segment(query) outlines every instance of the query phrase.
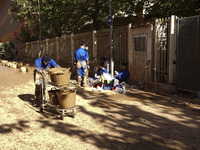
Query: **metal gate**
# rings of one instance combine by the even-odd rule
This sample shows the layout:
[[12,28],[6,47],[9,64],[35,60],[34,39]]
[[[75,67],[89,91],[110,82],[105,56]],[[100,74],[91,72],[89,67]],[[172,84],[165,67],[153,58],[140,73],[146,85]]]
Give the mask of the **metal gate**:
[[196,16],[194,17],[179,19],[178,28],[179,33],[178,34],[178,47],[177,62],[178,60],[177,67],[177,88],[184,90],[193,92],[197,92],[200,88],[200,16]]
[[169,49],[168,42],[169,44],[168,39],[169,39],[168,36],[170,24],[170,18],[165,18],[161,19],[157,19],[155,22],[155,43],[154,60],[154,66],[156,69],[156,77],[154,77],[154,81],[155,80],[158,82],[168,83],[169,81],[169,72],[168,68],[169,60],[168,47]]

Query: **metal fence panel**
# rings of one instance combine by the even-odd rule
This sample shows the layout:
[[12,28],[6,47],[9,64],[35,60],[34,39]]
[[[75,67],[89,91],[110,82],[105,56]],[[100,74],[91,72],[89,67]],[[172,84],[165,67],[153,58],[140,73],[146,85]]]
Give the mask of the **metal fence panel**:
[[57,54],[58,56],[58,63],[62,65],[66,65],[68,66],[72,65],[72,61],[71,50],[71,36],[67,36],[65,37],[57,38],[58,44],[58,52],[57,50],[58,54]]
[[[119,70],[122,63],[128,63],[128,28],[127,26],[123,26],[123,27],[114,28],[113,33],[113,50],[114,64],[115,70]],[[102,30],[97,32],[97,58],[99,61],[102,56],[103,56],[110,60],[110,33],[109,29],[105,30]]]
[[183,89],[191,91],[196,91],[200,90],[200,16],[196,17],[194,17],[182,19],[179,20],[179,32],[178,51],[178,67],[177,71],[178,75],[177,80],[177,87]]
[[[63,66],[71,66],[73,63],[73,59],[74,51],[79,48],[82,41],[83,41],[88,44],[89,48],[89,52],[88,50],[89,55],[90,65],[93,68],[96,64],[96,60],[101,60],[99,59],[103,56],[107,57],[108,61],[110,58],[110,33],[109,29],[107,30],[93,31],[85,33],[73,35],[73,34],[67,36],[56,38],[44,40],[42,42],[43,54],[41,54],[41,56],[45,53],[49,53],[53,59]],[[114,53],[115,69],[120,69],[121,63],[128,63],[128,30],[127,26],[122,27],[114,28],[113,33]],[[39,45],[39,41],[35,42],[26,43],[26,45],[24,54],[24,58],[35,59],[39,56],[40,49]]]
[[52,39],[46,40],[46,44],[45,42],[46,46],[46,51],[43,52],[50,54],[51,57],[55,60],[57,60],[57,54],[56,39],[54,38]]
[[124,63],[128,63],[128,27],[126,26],[122,27],[116,28],[113,30],[113,35],[114,51],[114,56],[115,66],[115,70],[119,70],[121,68],[121,64]]
[[110,59],[110,35],[109,30],[99,30],[101,31],[97,31],[96,38],[97,36],[97,59],[100,60],[102,56],[103,58],[103,56],[106,57],[108,59]]
[[165,18],[161,19],[157,19],[155,23],[155,33],[156,31],[155,39],[156,43],[155,44],[155,54],[154,59],[156,60],[154,65],[155,65],[157,70],[156,73],[156,78],[157,82],[159,82],[168,83],[169,77],[169,72],[168,68],[169,60],[169,37],[168,35],[170,27],[170,22],[168,18]]

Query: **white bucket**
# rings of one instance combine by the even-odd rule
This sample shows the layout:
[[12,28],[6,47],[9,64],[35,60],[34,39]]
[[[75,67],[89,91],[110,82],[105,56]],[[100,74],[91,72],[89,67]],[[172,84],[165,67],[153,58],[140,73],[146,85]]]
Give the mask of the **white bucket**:
[[6,66],[7,61],[5,60],[1,60],[2,64],[2,66]]
[[17,69],[15,68],[17,68],[17,63],[13,63],[13,68]]
[[26,72],[26,67],[20,67],[21,72]]
[[13,62],[10,62],[10,67],[13,68]]
[[9,63],[8,61],[7,66],[10,67],[11,65],[10,61]]

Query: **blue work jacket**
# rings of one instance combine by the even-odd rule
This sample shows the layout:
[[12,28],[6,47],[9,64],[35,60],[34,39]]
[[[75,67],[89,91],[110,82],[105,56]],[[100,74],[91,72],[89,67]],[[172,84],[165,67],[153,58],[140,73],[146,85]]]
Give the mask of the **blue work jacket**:
[[74,54],[74,60],[75,64],[77,61],[81,61],[85,60],[88,65],[89,61],[88,51],[81,47],[75,51]]
[[120,83],[124,81],[126,82],[127,78],[128,80],[129,74],[128,70],[121,70],[117,73],[119,74],[114,77],[118,79]]
[[42,68],[43,69],[45,70],[49,69],[51,67],[55,68],[55,67],[59,65],[52,59],[45,65],[43,61],[42,62],[42,58],[37,58],[35,61],[35,68],[39,70],[40,72]]

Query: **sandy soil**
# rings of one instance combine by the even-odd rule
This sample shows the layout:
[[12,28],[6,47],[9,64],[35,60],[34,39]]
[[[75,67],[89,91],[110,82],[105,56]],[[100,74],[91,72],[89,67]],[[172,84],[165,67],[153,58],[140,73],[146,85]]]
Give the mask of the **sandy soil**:
[[81,149],[85,150],[104,149],[123,150],[127,149],[138,150],[200,150],[200,103],[192,98],[181,95],[176,96],[172,95],[165,96],[148,92],[133,89],[125,94],[127,95],[111,92],[113,91],[93,92],[91,88],[77,88],[76,104],[80,107],[74,119],[68,116],[62,121],[59,115],[50,110],[45,110],[44,113],[39,113],[38,109],[32,106],[34,90],[33,77],[32,72],[26,73],[22,73],[15,69],[0,66],[0,75],[1,78],[0,87],[0,145],[2,150],[15,149],[63,149]]

